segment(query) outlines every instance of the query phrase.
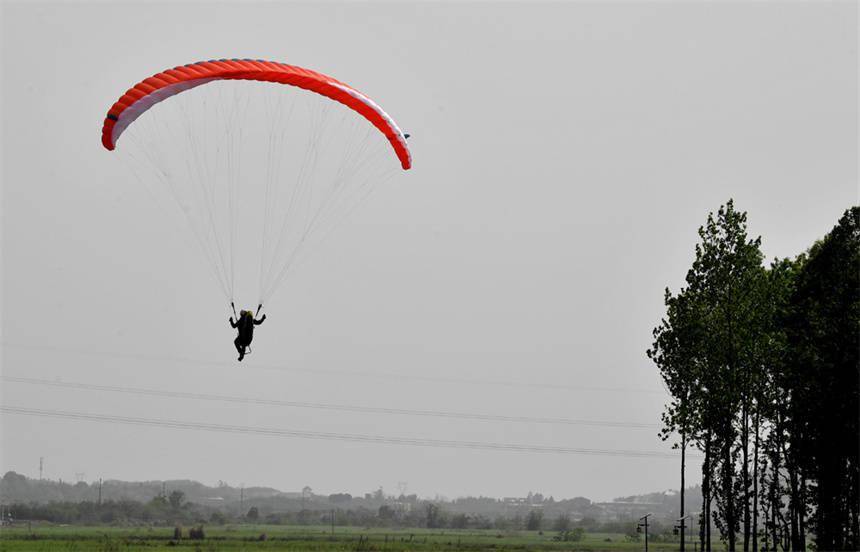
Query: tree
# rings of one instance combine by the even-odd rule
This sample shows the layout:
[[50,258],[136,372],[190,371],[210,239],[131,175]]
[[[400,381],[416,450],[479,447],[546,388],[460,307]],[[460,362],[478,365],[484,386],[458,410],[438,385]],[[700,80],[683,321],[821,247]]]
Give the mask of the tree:
[[459,513],[452,516],[450,526],[453,529],[467,529],[469,521],[469,516],[463,513]]
[[543,512],[536,509],[532,509],[529,513],[526,519],[526,530],[537,531],[541,529],[542,522],[543,518]]
[[438,528],[443,526],[443,516],[440,507],[433,503],[428,502],[425,507],[426,516],[425,516],[427,528]]
[[[680,500],[679,517],[685,517],[685,470],[686,450],[691,438],[698,441],[700,447],[706,451],[706,460],[703,464],[703,490],[707,492],[712,475],[709,458],[710,446],[710,429],[702,425],[704,419],[697,417],[702,411],[701,402],[706,400],[707,390],[701,387],[707,380],[707,374],[702,363],[705,328],[699,310],[700,306],[690,292],[684,290],[675,297],[666,289],[664,299],[667,310],[666,316],[653,332],[654,342],[647,354],[657,365],[663,380],[672,397],[662,416],[663,426],[660,433],[661,440],[667,440],[677,433],[680,437],[680,442],[673,443],[673,448],[681,450],[680,477]],[[706,511],[710,504],[709,495],[704,492]],[[683,532],[681,538],[681,549],[684,550]]]
[[[709,215],[706,225],[699,230],[701,243],[696,246],[696,257],[686,279],[690,293],[700,301],[701,308],[697,309],[705,328],[701,350],[705,367],[710,373],[708,380],[708,402],[705,406],[715,447],[715,471],[720,486],[714,495],[718,509],[714,518],[726,538],[729,552],[735,551],[737,532],[743,520],[744,544],[748,547],[748,530],[750,526],[749,473],[750,413],[753,399],[752,390],[759,365],[754,354],[766,334],[760,322],[758,309],[764,272],[759,238],[749,240],[746,230],[747,214],[736,211],[731,200],[714,214]],[[740,486],[736,480],[738,461],[740,461]]]
[[561,532],[565,532],[569,530],[571,525],[570,517],[565,513],[561,513],[556,519],[553,524],[553,530]]
[[389,521],[395,519],[395,510],[391,506],[387,505],[381,505],[378,510],[378,516],[380,520]]
[[174,490],[176,491],[171,492],[168,498],[168,501],[171,507],[175,509],[179,509],[180,508],[185,497],[184,492],[178,490]]
[[257,522],[259,518],[259,512],[258,507],[254,506],[249,509],[246,515],[247,520],[253,523]]
[[[757,353],[767,334],[761,323],[759,304],[764,298],[762,291],[764,276],[759,238],[749,240],[746,229],[747,214],[736,211],[732,200],[709,215],[705,224],[698,230],[700,241],[695,248],[695,258],[686,278],[686,286],[675,296],[667,289],[665,295],[667,315],[653,333],[655,342],[647,354],[657,365],[672,397],[663,416],[664,426],[661,436],[665,439],[677,431],[681,442],[674,445],[682,451],[682,475],[684,454],[688,441],[692,440],[705,454],[703,465],[703,546],[710,548],[710,517],[714,519],[727,541],[729,552],[735,551],[737,533],[743,521],[745,548],[748,548],[750,520],[750,461],[749,454],[751,415],[755,400],[753,390],[761,367]],[[712,498],[718,509],[709,515]]]
[[[790,458],[799,474],[794,484],[802,494],[804,479],[809,478],[815,482],[811,489],[811,501],[816,508],[812,520],[818,548],[824,550],[860,550],[860,426],[857,413],[860,409],[858,378],[860,370],[860,234],[860,206],[847,210],[832,232],[811,248],[801,265],[791,299],[791,309],[785,321],[789,352],[786,392],[791,399],[787,427],[793,437]],[[802,525],[793,533],[799,540],[803,534]]]
[[710,550],[710,523],[714,520],[729,551],[736,550],[738,533],[742,530],[744,551],[757,550],[762,539],[764,549],[806,550],[807,534],[814,534],[818,550],[860,549],[860,392],[860,207],[849,209],[829,235],[795,260],[775,260],[768,269],[763,266],[759,239],[748,239],[745,213],[737,212],[730,200],[699,229],[700,242],[684,287],[676,294],[665,290],[666,315],[654,331],[654,343],[647,353],[657,366],[671,398],[663,414],[662,439],[678,435],[683,480],[684,454],[688,442],[704,452],[702,472],[703,513],[700,536],[703,550]]

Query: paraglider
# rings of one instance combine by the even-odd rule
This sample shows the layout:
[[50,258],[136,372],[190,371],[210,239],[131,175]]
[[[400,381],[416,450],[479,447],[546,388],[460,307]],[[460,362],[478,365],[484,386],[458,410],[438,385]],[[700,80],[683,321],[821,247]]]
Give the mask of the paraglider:
[[[378,184],[413,165],[406,135],[378,104],[351,86],[321,73],[285,63],[247,59],[220,59],[177,66],[144,79],[126,91],[109,109],[102,128],[101,142],[108,151],[121,150],[133,174],[154,195],[160,206],[175,204],[169,211],[184,217],[201,252],[226,299],[233,305],[239,280],[245,286],[254,279],[245,266],[258,266],[257,315],[245,310],[229,319],[231,327],[239,331],[234,343],[241,362],[253,337],[253,329],[267,318],[255,318],[279,286],[308,255]],[[242,262],[259,250],[259,262]],[[399,166],[395,168],[385,150],[392,151]],[[262,238],[257,242],[237,243],[254,235]],[[124,135],[132,143],[116,148]],[[159,202],[159,194],[170,198]]]
[[[267,317],[265,313],[258,321],[250,310],[242,310],[236,321],[231,316],[229,322],[232,328],[237,329],[238,334],[234,342],[234,344],[239,354],[238,361],[242,361],[253,339],[254,326],[260,325],[265,321]],[[235,306],[233,312],[235,317]]]

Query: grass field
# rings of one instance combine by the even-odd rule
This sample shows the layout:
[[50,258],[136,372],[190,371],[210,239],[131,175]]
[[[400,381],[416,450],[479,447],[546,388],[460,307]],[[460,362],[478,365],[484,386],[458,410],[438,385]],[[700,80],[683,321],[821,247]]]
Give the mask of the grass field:
[[[37,551],[56,551],[153,552],[185,550],[198,552],[275,550],[344,551],[385,551],[395,552],[411,550],[484,551],[569,551],[599,552],[644,550],[644,541],[631,542],[623,534],[587,533],[579,542],[561,542],[554,539],[556,532],[548,531],[543,533],[527,531],[503,532],[492,530],[369,529],[353,527],[335,527],[333,535],[330,527],[316,526],[230,525],[205,527],[205,540],[189,540],[186,528],[180,541],[173,540],[173,528],[166,527],[62,526],[33,524],[29,530],[26,526],[0,528],[0,552]],[[649,551],[678,550],[678,543],[663,543],[649,542]],[[267,540],[260,540],[264,533]]]

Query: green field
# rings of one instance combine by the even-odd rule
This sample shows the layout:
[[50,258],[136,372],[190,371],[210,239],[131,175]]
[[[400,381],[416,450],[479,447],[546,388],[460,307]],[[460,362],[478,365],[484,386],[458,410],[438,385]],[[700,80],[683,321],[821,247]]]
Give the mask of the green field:
[[[579,542],[562,542],[555,540],[556,532],[548,531],[543,533],[526,531],[503,532],[488,530],[381,529],[349,527],[335,527],[333,535],[330,527],[314,526],[247,525],[206,526],[204,540],[189,540],[187,527],[183,532],[183,540],[173,540],[173,527],[125,527],[103,526],[94,527],[43,525],[33,525],[29,529],[25,526],[0,528],[0,552],[35,551],[95,551],[114,552],[137,551],[158,552],[182,549],[205,552],[214,551],[298,550],[324,551],[392,551],[420,550],[509,551],[519,550],[538,551],[558,551],[567,550],[600,552],[644,550],[644,541],[632,542],[622,534],[588,533]],[[678,550],[678,543],[649,542],[649,550],[658,551]]]

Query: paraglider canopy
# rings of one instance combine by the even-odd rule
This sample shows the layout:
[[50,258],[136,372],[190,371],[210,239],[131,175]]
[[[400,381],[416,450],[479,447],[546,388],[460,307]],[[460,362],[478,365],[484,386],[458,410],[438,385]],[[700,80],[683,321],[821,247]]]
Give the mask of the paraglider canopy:
[[388,114],[371,99],[349,86],[323,74],[296,66],[262,60],[240,59],[221,59],[193,63],[166,70],[140,82],[126,92],[109,110],[104,122],[102,133],[102,142],[105,148],[112,151],[116,146],[116,142],[128,126],[155,104],[184,91],[217,80],[251,80],[271,82],[294,86],[315,92],[345,105],[363,116],[385,135],[390,142],[404,170],[411,169],[411,157],[406,141],[407,137]]

